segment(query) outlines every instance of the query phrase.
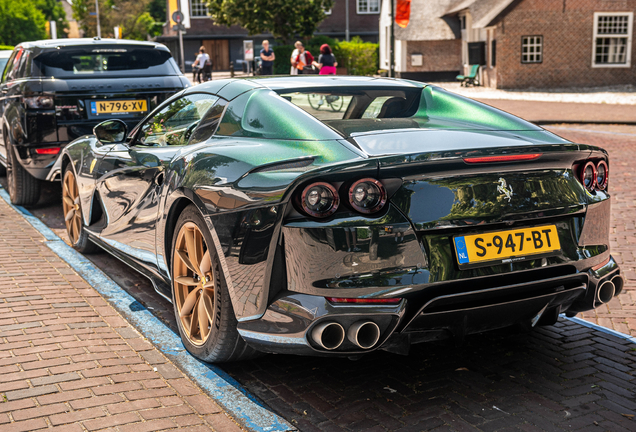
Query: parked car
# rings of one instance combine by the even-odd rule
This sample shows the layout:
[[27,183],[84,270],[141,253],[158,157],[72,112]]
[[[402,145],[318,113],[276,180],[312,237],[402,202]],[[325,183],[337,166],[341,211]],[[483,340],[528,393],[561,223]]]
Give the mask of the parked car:
[[95,39],[59,39],[22,43],[15,47],[4,70],[0,84],[0,163],[7,168],[8,188],[13,204],[30,205],[36,203],[40,195],[40,180],[59,180],[59,172],[50,170],[62,147],[74,139],[92,133],[93,127],[107,118],[119,118],[132,128],[150,111],[173,94],[187,87],[190,83],[181,73],[166,47],[157,43],[122,40]]
[[[150,278],[159,293],[172,301],[183,343],[194,356],[209,362],[236,361],[262,352],[328,356],[357,356],[379,349],[405,354],[411,344],[449,337],[461,340],[465,335],[519,323],[529,326],[554,324],[560,313],[573,315],[608,302],[622,290],[623,279],[609,249],[610,196],[608,155],[602,148],[571,142],[507,113],[429,85],[402,80],[355,77],[299,76],[214,81],[195,86],[165,101],[130,132],[120,119],[106,121],[95,128],[95,135],[80,138],[65,148],[57,163],[63,174],[63,197],[68,235],[75,249],[88,253],[98,245]],[[310,101],[322,98],[343,102],[340,111]]]

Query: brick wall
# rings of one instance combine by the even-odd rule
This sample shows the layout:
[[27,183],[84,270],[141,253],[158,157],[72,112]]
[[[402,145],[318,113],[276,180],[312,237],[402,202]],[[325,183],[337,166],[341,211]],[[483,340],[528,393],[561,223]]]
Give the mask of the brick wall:
[[[496,36],[497,42],[497,84],[499,88],[542,88],[603,86],[636,83],[636,39],[632,33],[632,66],[628,68],[592,68],[594,12],[627,12],[636,10],[636,0],[523,0],[497,24]],[[529,35],[543,35],[543,62],[536,64],[521,64],[521,37]]]
[[[407,57],[406,62],[407,68],[407,72],[436,72],[459,71],[461,67],[461,40],[455,40],[423,41],[407,41]],[[422,66],[411,66],[411,54],[422,54],[423,59]]]

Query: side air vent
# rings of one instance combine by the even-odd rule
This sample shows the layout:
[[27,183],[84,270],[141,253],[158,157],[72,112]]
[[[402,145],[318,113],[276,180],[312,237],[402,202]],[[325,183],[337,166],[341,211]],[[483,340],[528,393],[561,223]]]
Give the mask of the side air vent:
[[252,170],[250,173],[265,172],[287,170],[291,170],[296,169],[303,168],[310,165],[314,162],[315,158],[313,157],[306,157],[302,158],[269,164],[258,167]]

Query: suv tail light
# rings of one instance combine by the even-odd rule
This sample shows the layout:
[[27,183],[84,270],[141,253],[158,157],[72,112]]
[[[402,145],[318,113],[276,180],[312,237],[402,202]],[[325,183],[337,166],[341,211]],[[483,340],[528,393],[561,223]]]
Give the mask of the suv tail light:
[[54,101],[53,97],[49,96],[36,96],[34,97],[28,97],[24,98],[24,101],[27,106],[32,109],[50,109],[54,107]]

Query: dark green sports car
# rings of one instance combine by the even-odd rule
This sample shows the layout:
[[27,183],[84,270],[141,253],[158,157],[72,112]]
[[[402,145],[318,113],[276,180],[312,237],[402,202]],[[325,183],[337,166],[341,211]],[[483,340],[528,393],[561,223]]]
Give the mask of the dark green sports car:
[[84,253],[99,245],[151,279],[159,293],[172,301],[185,348],[199,358],[210,362],[235,361],[263,352],[314,355],[356,356],[378,349],[407,354],[410,344],[452,337],[460,340],[468,334],[515,324],[553,325],[560,313],[572,315],[608,302],[623,289],[623,278],[609,250],[610,195],[608,155],[603,149],[566,140],[521,119],[434,86],[404,80],[323,76],[301,76],[213,81],[182,91],[156,108],[129,133],[121,120],[109,120],[96,127],[93,136],[79,138],[65,148],[57,163],[62,175],[66,223],[73,246]]

